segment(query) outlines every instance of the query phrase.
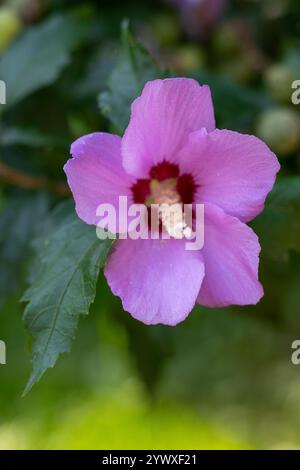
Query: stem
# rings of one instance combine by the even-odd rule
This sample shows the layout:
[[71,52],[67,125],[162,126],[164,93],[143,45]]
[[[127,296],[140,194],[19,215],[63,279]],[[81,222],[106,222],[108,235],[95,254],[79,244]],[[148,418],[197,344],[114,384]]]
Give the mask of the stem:
[[33,176],[11,167],[0,161],[0,179],[4,180],[6,183],[10,184],[26,189],[45,189],[51,192],[61,196],[65,196],[70,195],[70,191],[68,187],[65,183],[61,182],[54,182],[42,177],[37,177]]

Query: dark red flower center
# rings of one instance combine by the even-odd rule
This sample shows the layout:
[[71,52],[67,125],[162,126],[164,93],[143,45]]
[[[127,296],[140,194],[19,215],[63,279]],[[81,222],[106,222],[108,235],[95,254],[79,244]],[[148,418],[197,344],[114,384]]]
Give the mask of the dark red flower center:
[[[148,206],[149,201],[156,203],[155,199],[152,188],[155,183],[161,183],[170,181],[170,187],[174,187],[174,192],[176,191],[179,201],[183,204],[192,204],[194,201],[194,197],[197,187],[191,174],[181,174],[178,165],[164,161],[152,167],[149,173],[149,178],[145,179],[140,179],[133,185],[132,190],[134,203],[141,204],[147,204]],[[159,184],[155,185],[159,187]]]

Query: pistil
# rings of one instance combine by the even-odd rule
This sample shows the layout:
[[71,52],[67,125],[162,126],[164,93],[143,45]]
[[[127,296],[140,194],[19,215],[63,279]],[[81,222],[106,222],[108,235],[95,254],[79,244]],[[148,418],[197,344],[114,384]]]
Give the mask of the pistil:
[[163,181],[159,181],[154,179],[150,183],[150,189],[151,193],[146,202],[146,206],[158,205],[158,215],[163,227],[169,235],[175,238],[183,238],[183,236],[188,238],[191,236],[192,232],[191,228],[187,225],[185,215],[183,209],[183,204],[177,190],[177,179],[167,179]]

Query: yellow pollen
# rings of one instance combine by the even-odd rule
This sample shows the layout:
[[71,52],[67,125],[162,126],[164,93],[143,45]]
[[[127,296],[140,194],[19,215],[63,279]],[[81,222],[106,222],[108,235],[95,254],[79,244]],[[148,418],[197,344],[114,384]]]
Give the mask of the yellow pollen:
[[172,237],[181,239],[184,236],[190,239],[192,232],[191,228],[186,224],[184,211],[180,196],[177,191],[176,186],[177,183],[175,179],[168,179],[161,182],[153,179],[150,184],[151,196],[147,199],[146,204],[147,205],[155,204],[159,206],[158,209],[159,217],[166,232]]

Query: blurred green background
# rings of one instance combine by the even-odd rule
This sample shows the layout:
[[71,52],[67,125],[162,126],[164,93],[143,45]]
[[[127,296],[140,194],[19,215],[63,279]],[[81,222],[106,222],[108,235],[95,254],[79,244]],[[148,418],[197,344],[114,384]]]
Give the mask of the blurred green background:
[[[227,449],[300,448],[300,368],[291,363],[291,345],[300,335],[300,108],[291,103],[291,83],[300,77],[300,0],[254,0],[181,2],[157,0],[101,1],[10,0],[0,5],[0,78],[7,81],[7,105],[0,105],[0,337],[7,344],[7,364],[0,367],[0,449]],[[26,274],[31,255],[31,245],[43,217],[65,197],[63,165],[68,158],[70,143],[79,136],[98,130],[119,130],[107,120],[108,109],[99,110],[98,96],[107,89],[110,75],[119,59],[121,21],[128,18],[135,35],[162,67],[173,70],[177,75],[194,77],[212,87],[218,126],[261,136],[277,154],[282,165],[281,178],[265,214],[252,223],[262,242],[260,277],[265,289],[265,298],[255,307],[210,310],[197,306],[185,322],[175,328],[144,326],[122,311],[120,301],[111,294],[104,278],[99,279],[97,297],[88,317],[81,320],[71,354],[62,356],[54,369],[49,371],[25,398],[21,397],[30,369],[30,342],[26,336],[22,321],[24,306],[19,300],[26,285]]]

